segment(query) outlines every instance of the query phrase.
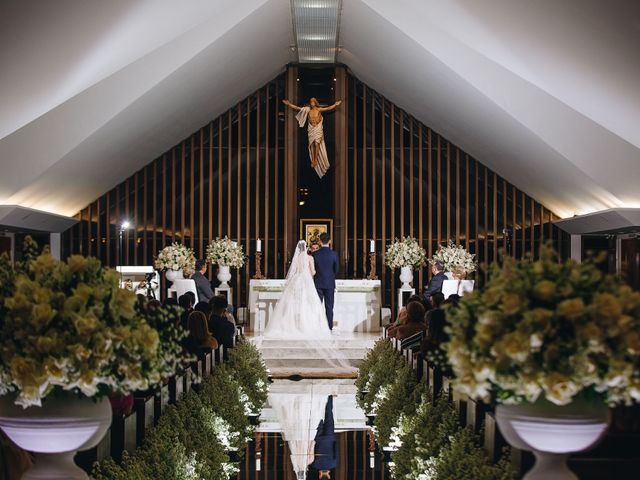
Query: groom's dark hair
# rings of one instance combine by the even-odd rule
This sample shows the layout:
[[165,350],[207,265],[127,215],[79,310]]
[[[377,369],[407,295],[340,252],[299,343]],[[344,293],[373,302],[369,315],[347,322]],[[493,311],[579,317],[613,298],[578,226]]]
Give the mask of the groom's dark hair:
[[328,233],[324,232],[322,233],[321,233],[319,237],[321,242],[326,245],[330,240],[330,236]]

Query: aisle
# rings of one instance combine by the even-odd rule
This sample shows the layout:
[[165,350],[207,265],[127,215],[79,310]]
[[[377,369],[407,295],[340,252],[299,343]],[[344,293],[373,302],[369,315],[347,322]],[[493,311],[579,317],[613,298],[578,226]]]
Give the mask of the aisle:
[[[308,480],[319,479],[319,469],[329,469],[333,480],[382,480],[389,477],[388,465],[382,461],[370,436],[370,428],[366,424],[366,417],[355,401],[356,389],[352,379],[304,379],[300,381],[277,380],[270,386],[269,401],[261,413],[260,422],[254,441],[247,446],[245,459],[240,464],[240,472],[235,479],[240,480],[274,479],[293,480],[304,478]],[[317,443],[320,421],[331,428],[324,428],[322,446]],[[296,475],[294,465],[300,466],[307,464],[306,474]],[[302,441],[316,441],[304,450]],[[293,408],[283,409],[285,405]]]
[[304,341],[294,340],[267,340],[260,337],[247,336],[251,342],[255,344],[260,351],[273,378],[286,378],[296,375],[306,378],[355,378],[357,374],[357,369],[367,352],[380,337],[379,333],[356,333],[338,335],[327,341],[315,340]]

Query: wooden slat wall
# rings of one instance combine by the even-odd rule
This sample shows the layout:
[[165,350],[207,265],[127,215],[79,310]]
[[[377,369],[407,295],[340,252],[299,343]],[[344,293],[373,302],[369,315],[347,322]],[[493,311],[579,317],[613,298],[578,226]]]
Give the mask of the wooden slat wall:
[[[349,179],[341,184],[340,195],[347,199],[341,218],[347,218],[342,255],[350,257],[351,262],[344,262],[347,278],[363,278],[368,274],[368,263],[362,262],[368,253],[369,239],[375,239],[378,256],[378,270],[383,283],[385,305],[394,304],[397,273],[393,274],[384,266],[384,248],[392,239],[403,235],[417,238],[430,256],[449,239],[460,243],[478,255],[479,261],[487,264],[497,260],[508,243],[504,231],[511,232],[511,253],[519,258],[531,252],[536,256],[541,243],[548,239],[555,239],[560,249],[559,235],[551,221],[558,217],[440,135],[352,76],[347,74],[345,91],[348,111],[346,165]],[[427,266],[414,274],[414,285],[421,288],[431,276]],[[367,220],[367,212],[374,212],[375,221]],[[484,281],[486,269],[475,278]]]
[[[246,254],[250,257],[247,267],[233,273],[234,301],[236,305],[244,305],[249,280],[254,271],[255,240],[260,237],[263,241],[263,273],[282,275],[285,256],[276,253],[283,251],[285,242],[295,246],[296,237],[292,240],[283,220],[284,194],[295,199],[295,191],[289,195],[286,188],[296,188],[296,182],[289,179],[289,185],[285,187],[285,175],[281,168],[285,154],[285,123],[282,119],[282,100],[285,96],[285,75],[282,75],[225,112],[98,199],[75,216],[82,221],[69,231],[69,252],[95,255],[107,265],[114,266],[119,262],[118,228],[122,221],[128,220],[136,227],[125,235],[121,263],[125,265],[152,265],[154,255],[163,247],[177,241],[195,249],[197,256],[204,257],[207,245],[216,237],[226,235],[244,245]],[[296,149],[291,149],[292,153],[288,166],[296,162]],[[294,209],[286,220],[296,225]]]
[[[68,253],[93,254],[112,267],[119,262],[118,225],[127,218],[137,226],[125,235],[122,264],[151,265],[158,250],[174,241],[183,242],[204,257],[206,245],[215,237],[227,235],[243,244],[250,259],[247,266],[234,274],[235,305],[245,305],[249,279],[254,272],[255,239],[263,239],[263,271],[271,278],[282,278],[298,238],[298,141],[302,141],[294,117],[280,103],[284,97],[296,102],[298,94],[297,67],[289,66],[287,72],[228,110],[75,215],[81,221],[68,232]],[[393,238],[408,234],[418,239],[430,255],[449,238],[459,242],[486,263],[496,261],[509,240],[502,232],[510,232],[510,253],[519,259],[531,251],[535,257],[541,243],[550,238],[561,251],[567,244],[551,222],[558,217],[453,144],[349,74],[345,67],[336,67],[336,97],[345,100],[335,117],[335,152],[328,152],[335,170],[334,201],[335,246],[340,253],[343,278],[363,278],[367,275],[369,239],[375,239],[378,256],[378,274],[384,286],[384,305],[393,305],[398,276],[384,267],[384,248]],[[414,283],[419,289],[431,278],[427,267],[415,273]],[[484,280],[484,272],[475,278]]]

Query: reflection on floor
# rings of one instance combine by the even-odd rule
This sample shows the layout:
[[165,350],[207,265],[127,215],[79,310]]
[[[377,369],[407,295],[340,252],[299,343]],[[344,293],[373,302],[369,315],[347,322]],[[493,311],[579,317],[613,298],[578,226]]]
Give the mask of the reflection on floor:
[[366,418],[357,405],[355,396],[356,392],[353,380],[341,379],[326,380],[318,379],[306,379],[299,381],[277,380],[271,385],[268,404],[261,414],[260,423],[254,442],[249,443],[237,480],[293,480],[302,479],[315,480],[321,477],[321,472],[328,472],[330,476],[322,477],[340,480],[375,480],[389,478],[388,471],[377,454],[373,436],[366,424]]
[[306,378],[355,378],[357,374],[357,368],[367,352],[380,337],[380,333],[344,333],[335,336],[330,340],[305,341],[301,340],[270,340],[259,337],[247,336],[259,349],[271,374],[275,378],[286,378],[296,374]]

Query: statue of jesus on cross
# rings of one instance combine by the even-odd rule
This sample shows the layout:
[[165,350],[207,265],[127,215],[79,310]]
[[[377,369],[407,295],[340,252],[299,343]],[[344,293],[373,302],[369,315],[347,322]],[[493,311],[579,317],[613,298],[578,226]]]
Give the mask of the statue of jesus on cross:
[[311,165],[321,179],[329,169],[329,163],[324,139],[323,128],[323,121],[322,112],[329,111],[336,109],[342,102],[338,101],[332,105],[325,107],[321,106],[315,97],[311,97],[308,106],[300,107],[293,104],[285,99],[283,103],[294,110],[298,111],[296,118],[301,128],[308,121],[308,134],[309,150]]

